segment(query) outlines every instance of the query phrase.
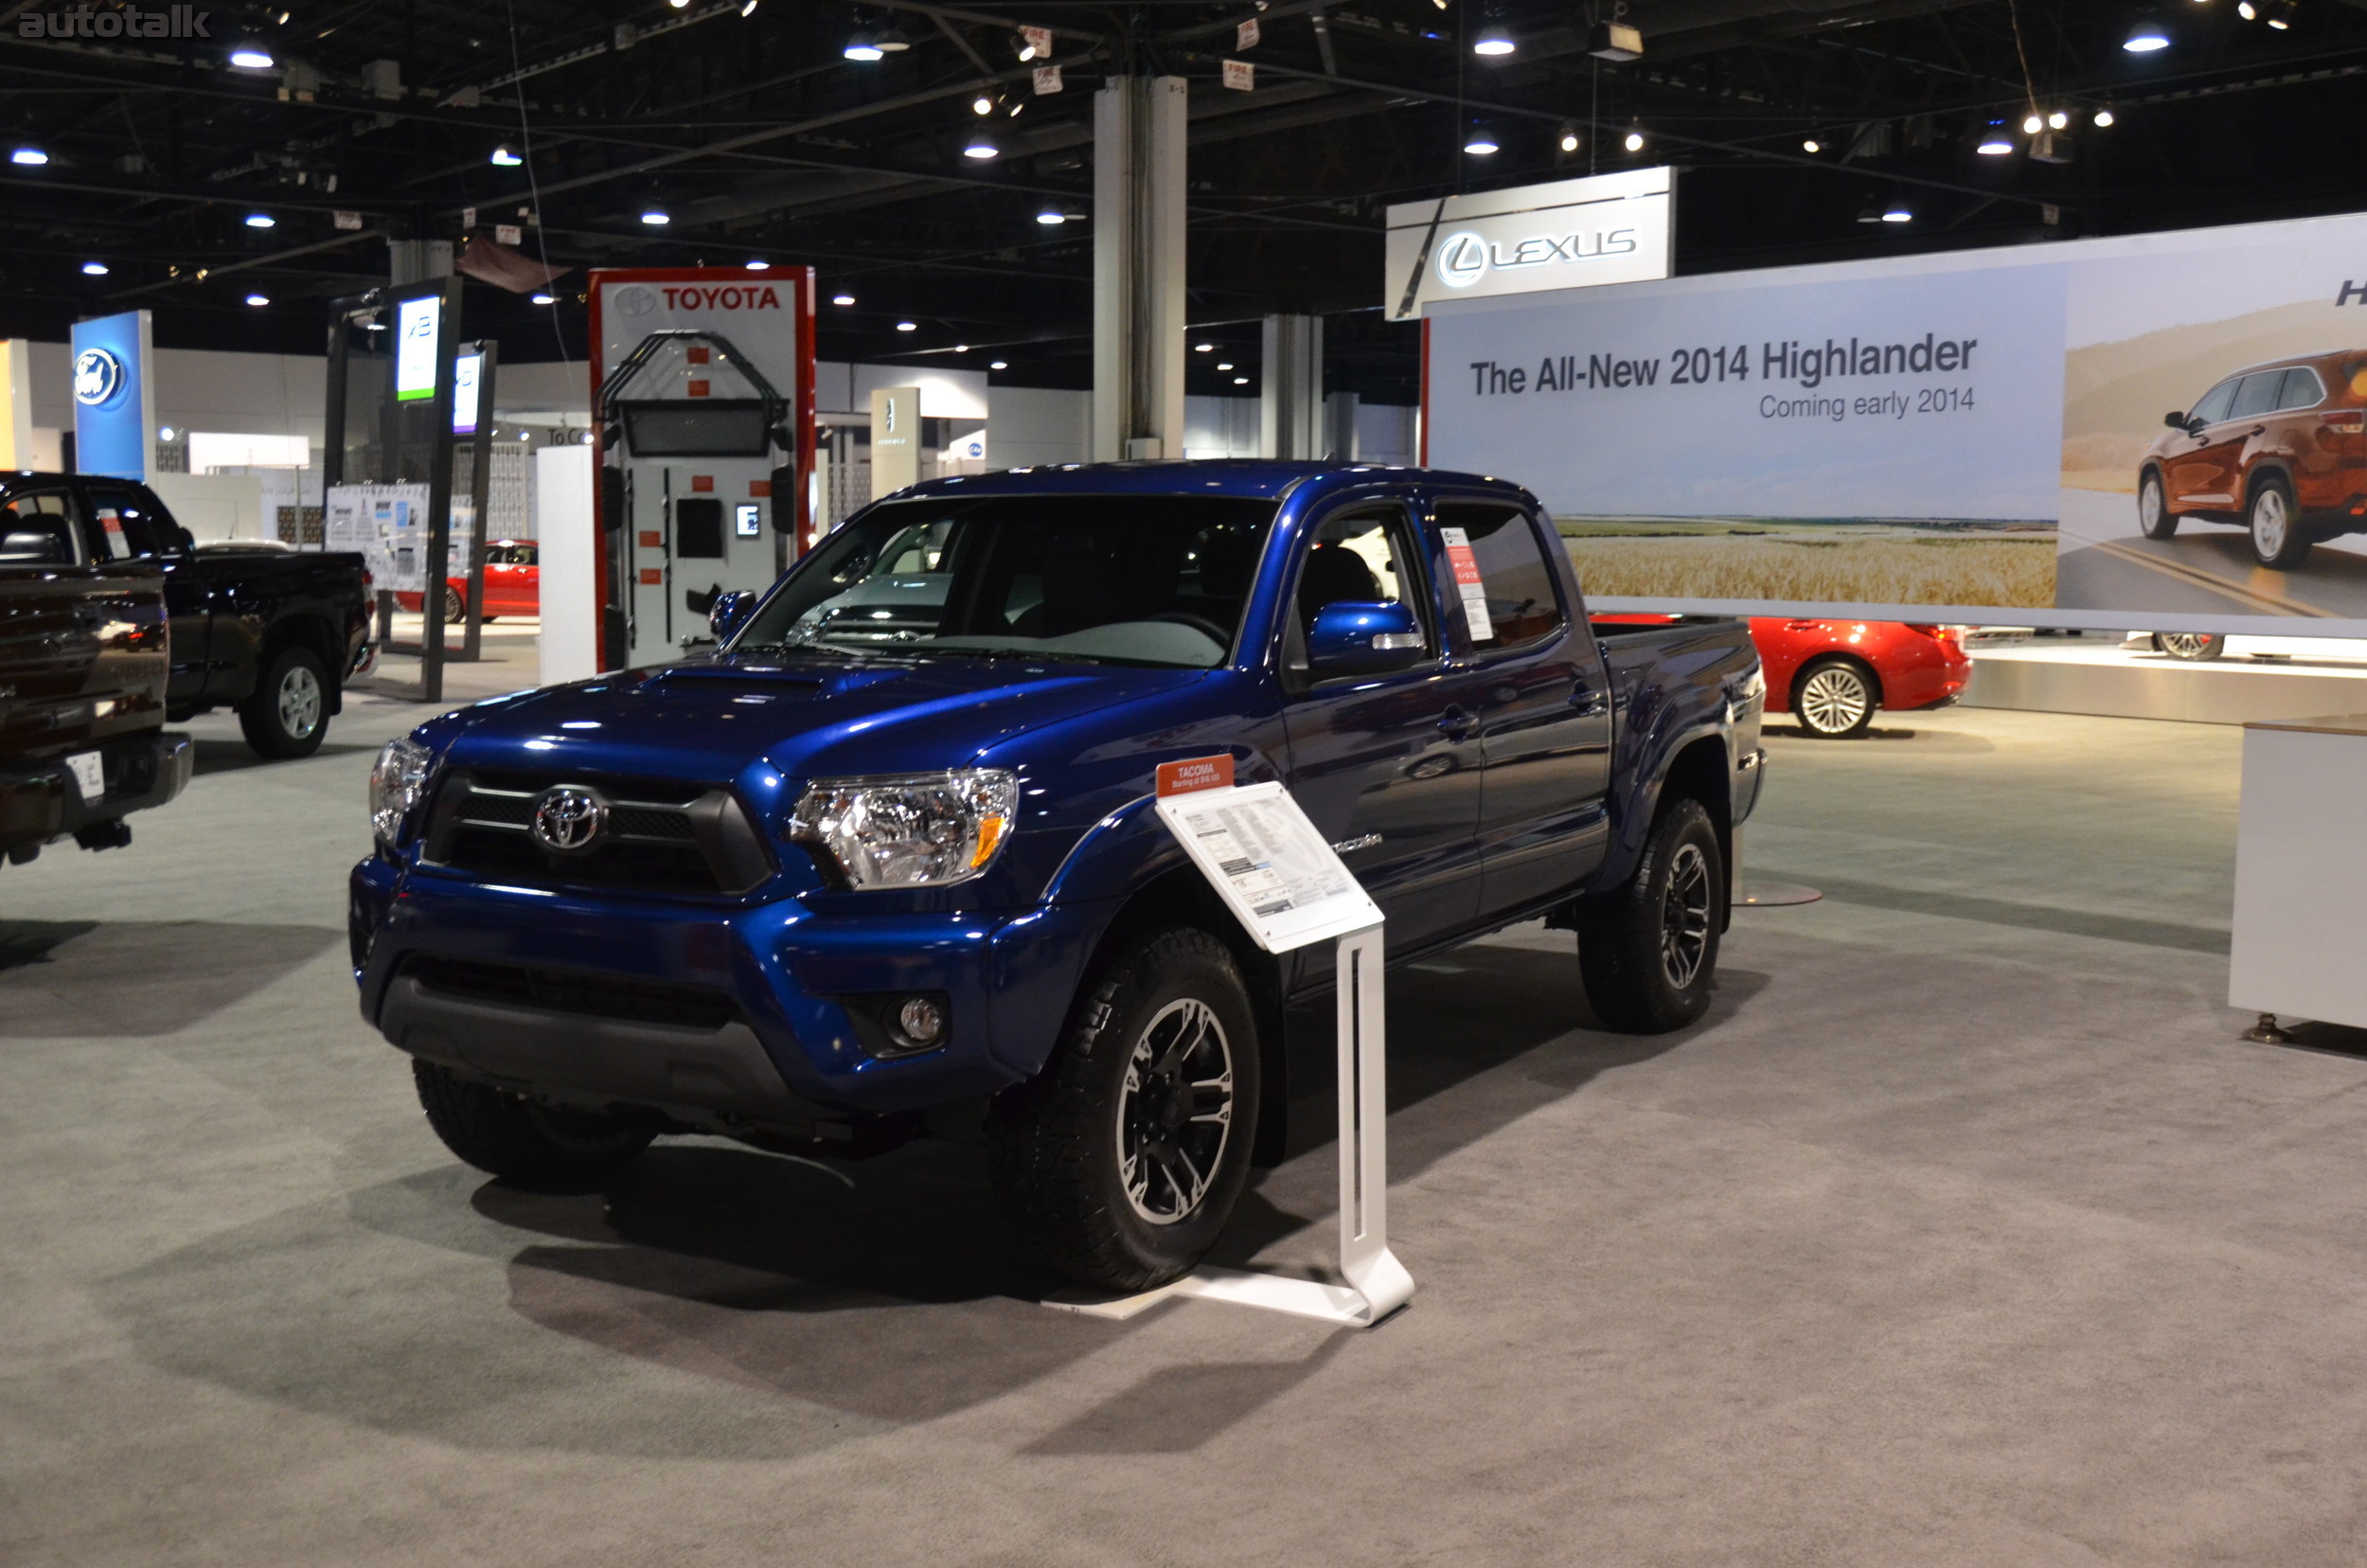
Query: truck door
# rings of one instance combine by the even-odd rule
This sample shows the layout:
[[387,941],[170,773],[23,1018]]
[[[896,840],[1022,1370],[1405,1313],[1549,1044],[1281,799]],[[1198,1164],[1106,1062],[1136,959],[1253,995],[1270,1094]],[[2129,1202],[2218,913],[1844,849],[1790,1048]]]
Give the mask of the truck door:
[[76,503],[70,491],[62,488],[15,490],[0,502],[0,708],[17,748],[46,753],[86,735],[91,716],[86,689],[99,650],[95,632],[88,623],[89,589],[75,524]]
[[87,480],[82,484],[93,520],[92,537],[94,560],[140,559],[154,561],[164,571],[164,592],[170,631],[170,673],[167,693],[168,709],[179,712],[201,699],[207,679],[211,653],[211,596],[184,533],[157,500],[142,487]]
[[1561,547],[1541,521],[1506,503],[1440,499],[1432,515],[1458,589],[1448,609],[1454,656],[1478,680],[1475,704],[1484,769],[1479,836],[1484,865],[1481,902],[1490,917],[1545,901],[1577,885],[1599,863],[1609,841],[1607,796],[1611,732],[1611,700],[1606,664],[1575,604],[1564,601],[1564,575],[1546,553]]
[[[1414,949],[1471,923],[1477,914],[1480,754],[1477,738],[1480,682],[1446,663],[1439,609],[1411,511],[1402,504],[1351,506],[1324,518],[1302,537],[1293,569],[1295,586],[1283,631],[1285,679],[1292,692],[1284,708],[1293,794],[1384,912],[1391,949]],[[1305,684],[1305,636],[1319,608],[1336,600],[1405,602],[1415,607],[1429,639],[1423,663],[1391,675]],[[1302,981],[1327,975],[1332,955],[1327,943],[1306,951]]]

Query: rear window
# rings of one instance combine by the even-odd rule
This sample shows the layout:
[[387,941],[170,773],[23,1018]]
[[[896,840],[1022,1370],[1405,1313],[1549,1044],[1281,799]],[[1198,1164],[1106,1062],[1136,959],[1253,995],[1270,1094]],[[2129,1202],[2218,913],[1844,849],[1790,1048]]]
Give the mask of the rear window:
[[2286,370],[2277,406],[2278,411],[2306,409],[2324,400],[2324,388],[2316,371],[2306,366],[2296,366]]
[[[1489,650],[1513,649],[1541,640],[1559,629],[1563,620],[1553,570],[1526,513],[1511,508],[1483,504],[1441,503],[1434,511],[1451,564],[1457,568],[1457,592],[1462,615],[1473,645]],[[1462,579],[1462,553],[1467,550],[1480,579],[1477,596]]]
[[106,560],[151,559],[165,553],[174,543],[165,521],[156,515],[155,508],[135,491],[105,486],[91,486],[89,494],[94,513],[93,544],[96,557]]
[[2281,370],[2253,373],[2243,378],[2230,411],[2230,417],[2237,419],[2272,412],[2276,409],[2285,374]]

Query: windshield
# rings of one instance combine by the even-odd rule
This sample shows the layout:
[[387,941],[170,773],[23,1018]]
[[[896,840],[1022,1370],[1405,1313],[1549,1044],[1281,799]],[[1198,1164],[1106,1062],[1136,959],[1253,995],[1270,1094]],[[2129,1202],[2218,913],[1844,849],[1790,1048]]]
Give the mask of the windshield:
[[732,644],[735,650],[802,646],[987,657],[1016,655],[1103,663],[1206,668],[1223,664],[1235,640],[1256,563],[1276,509],[1272,501],[1187,496],[1005,497],[913,499],[876,508],[826,539],[812,560]]

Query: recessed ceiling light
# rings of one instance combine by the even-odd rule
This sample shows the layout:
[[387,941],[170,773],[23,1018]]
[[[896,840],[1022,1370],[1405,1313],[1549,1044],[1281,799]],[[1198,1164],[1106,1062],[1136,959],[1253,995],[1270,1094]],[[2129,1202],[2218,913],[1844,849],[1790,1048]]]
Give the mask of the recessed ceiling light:
[[1048,226],[1057,226],[1066,223],[1066,214],[1057,207],[1047,207],[1040,210],[1035,219],[1041,224]]
[[1464,147],[1464,151],[1468,154],[1480,156],[1491,155],[1499,151],[1499,144],[1486,133],[1475,133]]
[[745,264],[745,269],[751,271],[762,271],[769,270],[770,262],[762,258],[751,258]]
[[1008,365],[1006,361],[998,360],[990,363],[989,369],[998,371],[1007,369]]
[[33,147],[17,147],[10,154],[10,163],[21,166],[36,167],[45,165],[50,161],[46,151]]
[[2148,14],[2140,17],[2121,45],[2126,52],[2140,54],[2155,52],[2168,47],[2171,40],[2157,17]]
[[1501,24],[1491,23],[1483,28],[1472,43],[1472,53],[1483,57],[1497,58],[1508,56],[1516,52],[1517,45],[1511,34]]
[[490,152],[489,161],[492,166],[507,168],[518,167],[525,161],[506,144],[497,146]]
[[1219,372],[1229,372],[1235,369],[1235,365],[1230,363],[1219,363],[1216,367]]
[[258,229],[268,229],[276,226],[276,220],[268,214],[258,212],[250,214],[243,220],[245,226]]
[[555,295],[545,293],[539,293],[531,295],[531,302],[538,306],[549,306],[556,303]]
[[1986,133],[1977,146],[1975,151],[1980,154],[1989,156],[2000,156],[2011,154],[2014,151],[2014,144],[1998,129],[1993,129]]
[[979,161],[991,160],[999,155],[999,149],[992,139],[981,130],[970,136],[963,149],[963,156]]
[[260,294],[249,294],[245,298],[245,303],[251,307],[259,307],[268,306],[271,302],[267,296]]
[[232,66],[244,69],[269,69],[275,64],[274,57],[258,45],[245,44],[235,47],[229,57],[229,62]]
[[1201,343],[1194,346],[1194,352],[1205,353],[1214,351],[1215,345],[1211,343]]
[[856,297],[850,294],[840,294],[833,296],[832,303],[837,306],[845,307],[853,306],[856,302]]
[[1237,385],[1245,385],[1249,384],[1249,378],[1245,376],[1237,376],[1233,383]]
[[968,344],[956,345],[952,350],[956,353],[966,353],[970,351]]
[[910,332],[917,330],[917,322],[908,321],[900,321],[896,324],[895,330],[900,332]]
[[96,276],[107,276],[110,270],[106,264],[97,259],[83,262],[80,270],[84,275]]
[[650,226],[665,226],[670,223],[670,216],[664,209],[650,208],[640,214],[640,221],[643,224]]
[[1881,213],[1881,221],[1888,223],[1905,223],[1913,221],[1913,213],[1903,203],[1894,202]]

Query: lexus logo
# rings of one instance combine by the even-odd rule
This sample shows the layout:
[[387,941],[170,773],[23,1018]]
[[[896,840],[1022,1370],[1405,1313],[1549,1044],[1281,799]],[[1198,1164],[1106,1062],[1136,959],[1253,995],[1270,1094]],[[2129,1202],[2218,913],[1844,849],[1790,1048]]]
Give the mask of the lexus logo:
[[1481,281],[1490,272],[1508,272],[1557,264],[1571,264],[1634,253],[1639,245],[1636,229],[1624,227],[1525,237],[1507,245],[1490,241],[1475,231],[1462,231],[1449,236],[1436,246],[1434,266],[1439,281],[1449,288],[1467,289]]
[[596,843],[604,828],[608,808],[599,797],[581,788],[563,786],[547,791],[537,799],[531,825],[532,837],[546,848],[565,854],[588,851]]

